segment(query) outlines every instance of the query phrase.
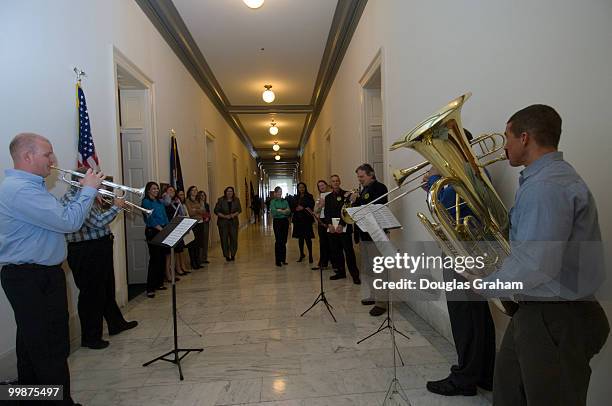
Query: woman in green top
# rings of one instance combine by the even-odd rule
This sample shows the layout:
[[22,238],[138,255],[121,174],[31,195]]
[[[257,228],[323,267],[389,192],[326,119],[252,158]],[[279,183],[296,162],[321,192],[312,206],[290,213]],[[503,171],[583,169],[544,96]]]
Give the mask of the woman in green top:
[[274,197],[270,204],[270,209],[273,219],[273,227],[275,238],[275,254],[276,266],[286,265],[286,246],[288,234],[289,224],[288,218],[291,212],[287,200],[282,198],[282,190],[279,186],[274,189]]

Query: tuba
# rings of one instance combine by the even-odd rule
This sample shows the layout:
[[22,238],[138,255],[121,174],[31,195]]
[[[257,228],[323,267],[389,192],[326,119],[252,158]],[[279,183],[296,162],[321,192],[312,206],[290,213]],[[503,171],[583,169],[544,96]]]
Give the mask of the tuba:
[[[508,212],[485,172],[484,167],[506,157],[501,156],[482,164],[473,151],[472,146],[488,141],[483,137],[469,142],[464,133],[460,115],[463,104],[472,94],[468,93],[455,99],[426,119],[390,147],[391,151],[404,147],[417,151],[440,173],[441,178],[433,184],[428,193],[427,202],[433,221],[421,212],[416,215],[447,256],[479,256],[485,258],[485,267],[481,270],[465,270],[476,277],[483,277],[495,271],[510,252]],[[456,192],[455,215],[451,215],[448,209],[438,199],[438,194],[445,186],[452,186]],[[394,173],[396,182],[412,174],[416,167]],[[511,312],[508,303],[494,302],[505,313]],[[461,207],[468,207],[472,214],[461,217]]]

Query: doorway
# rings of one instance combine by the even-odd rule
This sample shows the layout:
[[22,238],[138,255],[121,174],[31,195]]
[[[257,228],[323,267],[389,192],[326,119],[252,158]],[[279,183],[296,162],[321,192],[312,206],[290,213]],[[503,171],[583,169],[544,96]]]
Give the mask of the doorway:
[[370,163],[375,171],[377,178],[384,182],[385,174],[383,139],[383,113],[382,92],[381,63],[381,56],[380,51],[360,81],[362,87],[363,123],[362,133],[363,135],[365,162]]
[[[122,179],[121,184],[139,188],[144,187],[151,178],[153,171],[153,156],[151,136],[153,132],[152,109],[152,82],[145,77],[139,70],[116,51],[115,56],[116,82],[116,91],[118,103],[118,119],[120,143],[120,156]],[[127,284],[127,300],[131,299],[144,291],[147,277],[148,261],[148,250],[144,233],[145,227],[144,218],[140,212],[136,211],[132,213],[126,213],[124,220],[125,252],[125,273],[124,278],[117,277],[117,281],[126,280]],[[132,194],[125,197],[135,204],[141,205],[140,198]],[[118,288],[123,284],[119,281]]]
[[[211,213],[214,209],[214,207],[219,196],[215,181],[215,166],[216,164],[215,159],[216,155],[215,150],[215,136],[205,129],[206,143],[207,169],[207,186],[208,204],[209,202]],[[209,228],[209,247],[211,247],[213,243],[219,241],[219,236],[217,227],[213,227],[212,219]]]

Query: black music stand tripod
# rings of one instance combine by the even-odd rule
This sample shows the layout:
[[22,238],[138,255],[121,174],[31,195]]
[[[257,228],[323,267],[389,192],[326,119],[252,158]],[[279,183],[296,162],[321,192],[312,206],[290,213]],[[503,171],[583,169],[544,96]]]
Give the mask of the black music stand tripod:
[[330,305],[325,295],[323,284],[323,267],[320,267],[320,292],[316,299],[310,307],[302,313],[300,317],[302,317],[319,303],[322,302],[326,307],[331,316],[336,323],[337,321],[331,309],[334,307]]
[[[387,315],[377,330],[357,342],[359,344],[388,329],[392,336],[392,342],[395,349],[399,357],[400,361],[403,367],[405,365],[395,339],[395,333],[397,333],[409,340],[411,339],[408,336],[397,329],[392,318],[393,305],[393,301],[390,288],[386,290],[388,290],[388,304]],[[386,281],[389,282],[389,272],[390,271],[386,270]]]
[[[178,348],[177,321],[176,298],[176,284],[174,264],[174,248],[183,237],[194,227],[197,222],[193,219],[176,217],[150,242],[153,244],[171,248],[171,258],[172,286],[172,302],[173,328],[174,348],[171,350],[143,364],[143,368],[159,360],[166,361],[174,364],[178,366],[180,381],[184,380],[181,364],[181,360],[191,352],[202,352],[203,348],[186,349]],[[173,358],[165,358],[170,355],[173,355]],[[180,355],[181,351],[185,353]]]

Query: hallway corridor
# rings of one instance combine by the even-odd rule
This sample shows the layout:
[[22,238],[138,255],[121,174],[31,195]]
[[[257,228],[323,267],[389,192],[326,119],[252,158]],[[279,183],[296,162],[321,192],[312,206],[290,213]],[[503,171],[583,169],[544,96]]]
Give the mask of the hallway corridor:
[[[273,250],[274,239],[271,226],[251,225],[240,232],[239,248],[235,263],[225,263],[218,246],[210,253],[211,264],[185,277],[177,284],[180,348],[204,347],[204,352],[188,354],[182,362],[185,381],[179,381],[178,370],[172,363],[158,362],[146,367],[141,364],[172,349],[171,289],[161,292],[152,300],[142,295],[131,301],[124,311],[128,320],[139,320],[139,327],[110,338],[111,345],[103,350],[79,349],[69,357],[74,400],[87,405],[189,405],[346,406],[350,405],[369,406],[381,404],[393,373],[389,334],[381,334],[357,346],[356,341],[374,331],[383,319],[368,316],[368,307],[360,305],[359,288],[349,280],[329,281],[329,271],[324,272],[326,293],[339,323],[334,323],[322,304],[303,317],[299,316],[318,295],[319,276],[307,262],[297,263],[297,240],[288,241],[288,267],[274,267]],[[397,328],[406,333],[411,339],[397,338],[406,366],[398,369],[398,377],[413,405],[489,405],[486,396],[445,398],[426,392],[426,380],[441,379],[447,375],[454,351],[451,345],[404,305],[396,312]]]

